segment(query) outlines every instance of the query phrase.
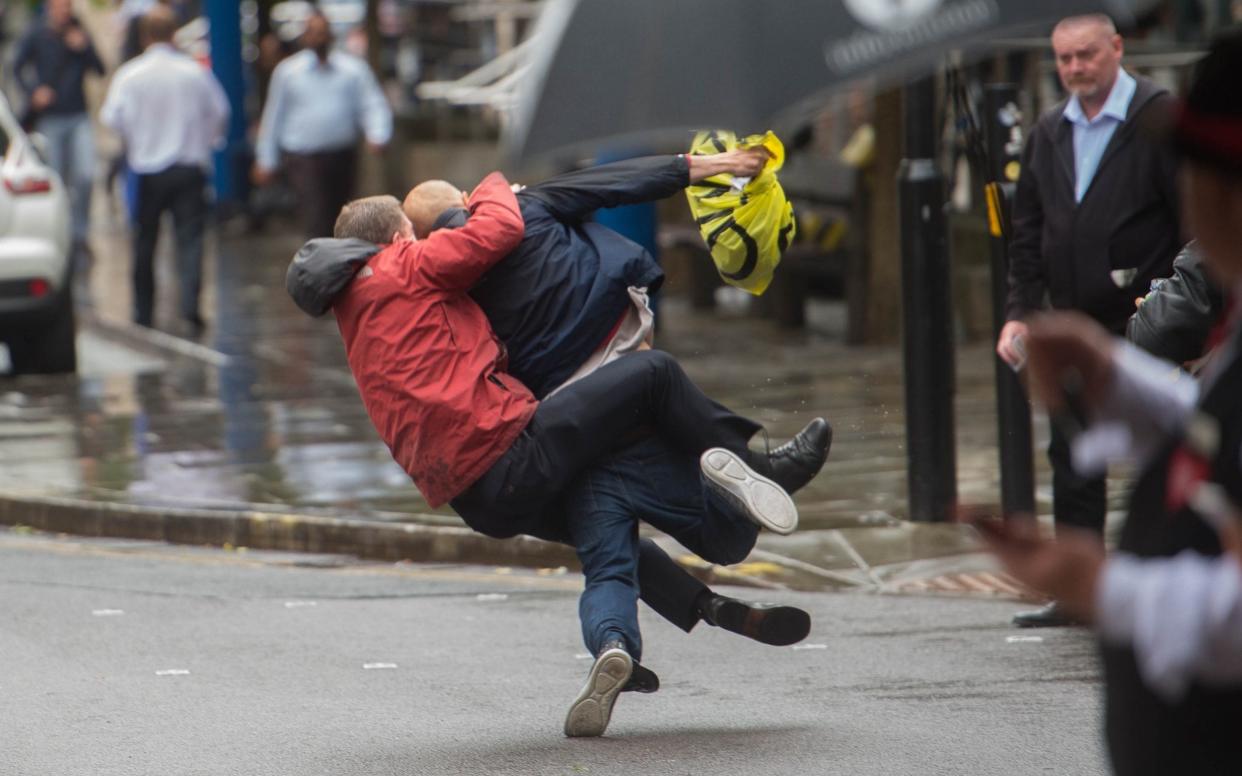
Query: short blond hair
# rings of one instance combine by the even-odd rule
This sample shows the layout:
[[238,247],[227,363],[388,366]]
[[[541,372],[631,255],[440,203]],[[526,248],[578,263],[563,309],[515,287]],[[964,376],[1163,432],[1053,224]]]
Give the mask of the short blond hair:
[[425,239],[430,232],[435,221],[442,213],[449,209],[463,206],[462,192],[451,184],[443,180],[428,180],[417,185],[408,193],[402,205],[405,216],[411,221],[417,239]]
[[1060,20],[1053,29],[1053,34],[1063,29],[1085,25],[1098,25],[1104,28],[1104,32],[1110,36],[1117,34],[1117,28],[1112,18],[1102,13],[1094,13],[1067,17]]
[[404,224],[404,217],[400,203],[392,195],[378,195],[358,199],[348,202],[342,209],[335,223],[333,236],[339,239],[354,238],[381,245],[392,242],[393,235],[401,231]]

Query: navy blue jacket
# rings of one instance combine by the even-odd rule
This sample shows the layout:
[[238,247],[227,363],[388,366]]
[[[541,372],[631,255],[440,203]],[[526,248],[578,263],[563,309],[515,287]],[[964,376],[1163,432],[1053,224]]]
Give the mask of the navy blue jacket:
[[[627,289],[631,286],[646,287],[653,293],[663,281],[663,272],[647,250],[608,228],[583,220],[597,209],[649,201],[666,197],[687,187],[689,179],[688,161],[682,156],[657,156],[628,160],[564,174],[526,188],[516,196],[525,224],[525,236],[517,249],[490,270],[470,292],[509,351],[508,370],[541,398],[572,375],[606,339],[631,304]],[[456,227],[465,223],[464,209],[443,213],[433,228]]]
[[[20,42],[14,60],[14,68],[17,79],[28,99],[38,86],[49,86],[56,92],[55,100],[41,112],[47,115],[75,115],[85,113],[87,109],[83,86],[86,74],[91,71],[101,75],[106,70],[88,36],[86,47],[81,51],[74,51],[65,44],[61,33],[53,30],[43,22],[39,22]],[[82,27],[76,17],[69,26]]]

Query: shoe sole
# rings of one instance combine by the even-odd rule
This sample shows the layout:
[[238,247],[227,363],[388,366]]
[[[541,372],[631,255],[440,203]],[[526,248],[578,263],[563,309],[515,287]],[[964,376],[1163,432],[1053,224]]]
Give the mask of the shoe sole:
[[717,613],[717,626],[767,645],[776,646],[788,646],[800,642],[809,634],[811,623],[810,615],[803,610],[789,606],[754,604],[741,601],[728,601]]
[[610,721],[611,713],[617,697],[633,673],[633,661],[628,653],[620,649],[612,649],[601,654],[592,667],[586,683],[569,710],[564,726],[564,732],[567,737],[597,737],[603,735]]
[[714,448],[706,451],[701,458],[701,471],[711,484],[721,493],[742,509],[751,520],[760,526],[781,535],[788,535],[797,529],[798,515],[795,504],[787,492],[774,482],[756,473],[736,454],[723,448]]

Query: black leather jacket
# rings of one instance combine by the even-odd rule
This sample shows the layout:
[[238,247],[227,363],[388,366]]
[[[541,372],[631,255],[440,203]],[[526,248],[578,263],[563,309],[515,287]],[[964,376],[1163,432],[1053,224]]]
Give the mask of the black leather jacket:
[[1223,311],[1223,293],[1216,281],[1207,275],[1195,242],[1185,245],[1173,262],[1173,275],[1159,284],[1145,299],[1127,323],[1126,336],[1128,340],[1159,357],[1179,363],[1191,361],[1202,356],[1209,333]]

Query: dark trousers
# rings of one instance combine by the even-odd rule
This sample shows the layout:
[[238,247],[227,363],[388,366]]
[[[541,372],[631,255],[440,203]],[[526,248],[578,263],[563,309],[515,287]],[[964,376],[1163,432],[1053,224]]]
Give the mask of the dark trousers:
[[638,580],[640,599],[664,619],[686,632],[690,632],[701,619],[697,603],[700,596],[709,591],[707,585],[692,575],[669,556],[666,552],[650,539],[640,539],[638,545]]
[[176,254],[180,284],[179,313],[186,320],[199,322],[199,299],[202,277],[203,237],[207,213],[204,170],[193,165],[175,165],[161,172],[137,176],[136,225],[133,246],[133,320],[144,326],[152,326],[155,300],[155,282],[154,261],[161,216],[166,210],[172,213],[174,227]]
[[580,474],[634,439],[635,430],[648,426],[674,450],[697,457],[711,447],[723,447],[745,455],[748,441],[761,426],[735,414],[707,397],[691,382],[674,358],[661,351],[652,350],[631,354],[610,363],[541,402],[530,422],[501,458],[450,504],[472,529],[490,536],[505,538],[524,533],[537,535],[547,531],[549,515],[561,511],[566,490]]
[[310,153],[284,153],[283,162],[289,182],[295,193],[306,239],[332,237],[336,220],[343,206],[353,197],[357,166],[357,151],[353,146],[345,149]]
[[1055,524],[1058,530],[1067,527],[1088,529],[1102,536],[1104,528],[1106,512],[1106,481],[1104,477],[1094,478],[1084,477],[1073,470],[1069,441],[1056,423],[1051,423],[1048,456],[1052,468],[1053,510]]
[[582,563],[585,586],[578,606],[584,642],[591,654],[597,654],[608,639],[621,637],[634,659],[641,659],[642,643],[636,607],[640,594],[662,615],[688,631],[700,618],[694,601],[705,586],[686,572],[656,545],[648,540],[640,551],[639,519],[666,533],[696,555],[712,563],[727,565],[743,561],[755,544],[758,527],[739,510],[704,487],[697,457],[671,449],[663,439],[650,437],[592,466],[569,487],[564,510],[569,537]]

